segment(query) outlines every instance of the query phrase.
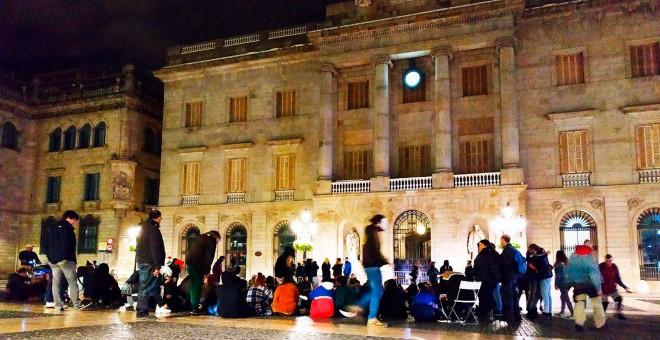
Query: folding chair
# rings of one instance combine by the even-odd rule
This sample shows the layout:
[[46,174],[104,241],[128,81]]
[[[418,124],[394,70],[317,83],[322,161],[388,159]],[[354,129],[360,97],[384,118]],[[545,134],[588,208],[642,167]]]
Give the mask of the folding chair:
[[[477,302],[477,297],[481,286],[481,282],[461,281],[456,299],[451,307],[450,314],[449,312],[448,322],[452,322],[451,321],[452,314],[456,316],[457,320],[464,325],[471,315],[476,323],[476,317],[473,312],[473,309]],[[455,309],[458,303],[468,305],[468,312],[465,319],[461,320],[460,316],[458,314]],[[461,299],[461,291],[472,291],[472,299]]]

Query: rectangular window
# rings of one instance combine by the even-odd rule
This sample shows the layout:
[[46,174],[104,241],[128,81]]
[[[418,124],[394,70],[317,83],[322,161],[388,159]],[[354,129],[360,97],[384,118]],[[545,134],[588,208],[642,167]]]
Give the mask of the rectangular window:
[[349,180],[358,179],[369,179],[373,172],[373,155],[371,150],[359,150],[357,151],[348,151],[344,152],[344,171],[345,179]]
[[482,66],[466,67],[462,68],[462,75],[463,95],[464,97],[471,96],[484,95],[488,93],[488,82],[487,65],[480,65]]
[[403,103],[423,102],[426,101],[426,86],[425,88],[426,79],[422,78],[418,86],[413,89],[408,88],[404,83],[403,88]]
[[647,125],[636,126],[636,141],[637,149],[638,169],[649,169],[660,168],[660,124],[651,124]]
[[85,175],[84,201],[95,201],[99,200],[100,173],[89,173]]
[[159,196],[159,179],[155,179],[147,177],[145,181],[145,186],[144,203],[150,205],[157,205]]
[[200,170],[201,166],[200,162],[190,162],[183,164],[183,195],[198,195],[200,192]]
[[651,44],[639,45],[630,47],[630,51],[631,69],[632,77],[640,77],[651,76],[660,74],[660,43],[656,42]]
[[277,91],[276,116],[278,118],[292,116],[296,115],[296,91],[291,90],[291,91]]
[[399,170],[402,178],[427,176],[429,174],[430,166],[430,145],[407,146],[399,147]]
[[275,157],[276,182],[275,186],[275,190],[290,190],[295,188],[295,155],[290,154],[288,155],[280,155]]
[[242,193],[246,192],[246,175],[247,158],[237,158],[233,159],[229,159],[227,163],[227,183],[227,192],[232,193]]
[[242,97],[230,97],[229,121],[230,123],[247,121],[247,109],[248,99],[247,95]]
[[460,173],[465,174],[491,172],[493,169],[493,144],[492,139],[471,139],[473,140],[461,141],[459,144],[459,156],[460,164],[459,162]]
[[46,203],[58,203],[60,200],[60,196],[61,176],[55,177],[48,177],[47,184],[46,199]]
[[589,134],[587,130],[580,130],[576,131],[571,131],[561,132],[559,136],[560,160],[560,170],[562,174],[581,173],[590,172],[589,151]]
[[202,120],[203,106],[201,101],[196,102],[186,103],[185,127],[194,127],[202,125]]
[[584,83],[584,65],[583,52],[565,55],[557,55],[555,58],[555,69],[557,82],[557,86],[577,84]]
[[347,109],[349,110],[369,107],[369,80],[353,82],[348,82],[347,101]]

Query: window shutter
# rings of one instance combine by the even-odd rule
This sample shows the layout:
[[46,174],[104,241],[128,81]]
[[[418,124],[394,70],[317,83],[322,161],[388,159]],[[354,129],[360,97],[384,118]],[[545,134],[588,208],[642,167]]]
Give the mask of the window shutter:
[[566,132],[561,132],[559,136],[560,161],[560,171],[562,174],[567,173],[569,172],[568,161],[568,133]]

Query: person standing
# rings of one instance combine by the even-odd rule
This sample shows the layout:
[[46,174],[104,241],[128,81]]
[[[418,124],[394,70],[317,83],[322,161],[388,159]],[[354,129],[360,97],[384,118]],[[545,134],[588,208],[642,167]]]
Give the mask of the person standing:
[[335,281],[337,277],[342,275],[342,269],[343,265],[340,258],[337,258],[335,263],[332,268],[333,278]]
[[434,289],[437,289],[438,282],[438,275],[440,274],[439,270],[435,267],[435,262],[431,261],[428,268],[427,269],[427,274],[429,281]]
[[[524,269],[521,273],[519,267],[525,268],[525,261],[521,253],[510,244],[511,238],[509,235],[505,234],[500,237],[500,244],[503,248],[500,258],[501,288],[502,307],[503,317],[506,319],[514,319],[517,321],[522,321],[519,305],[519,297],[517,293],[517,287],[516,283],[519,276],[524,273]],[[467,269],[466,274],[467,277]]]
[[294,272],[291,265],[295,256],[295,249],[291,246],[286,246],[283,252],[277,259],[275,264],[274,273],[279,282],[283,282],[282,281],[284,277],[289,277],[293,278]]
[[76,238],[74,230],[74,225],[78,223],[79,216],[75,211],[69,210],[64,212],[62,218],[57,225],[53,226],[48,229],[48,240],[45,244],[45,252],[51,267],[53,278],[52,286],[54,302],[56,310],[63,311],[64,307],[60,290],[62,286],[60,283],[64,277],[68,284],[69,290],[69,296],[75,309],[81,309],[82,307],[79,298],[76,270]]
[[494,249],[488,240],[484,239],[478,242],[478,248],[479,252],[474,261],[474,274],[475,280],[481,282],[481,287],[479,291],[479,306],[477,315],[486,318],[490,321],[494,321],[493,316],[493,311],[495,304],[494,292],[500,279],[499,260],[499,255]]
[[41,264],[41,262],[36,252],[33,251],[33,245],[30,244],[26,245],[25,250],[21,251],[19,254],[19,259],[22,266],[28,266],[33,267],[37,264]]
[[138,297],[136,312],[138,318],[145,318],[149,317],[149,299],[152,298],[159,302],[160,288],[160,268],[165,264],[165,251],[163,239],[160,229],[160,223],[163,219],[160,211],[154,209],[149,212],[148,219],[141,223],[141,230],[136,239],[136,255],[137,259],[139,276]]
[[616,314],[618,319],[622,320],[626,319],[622,312],[622,298],[617,289],[617,285],[621,286],[626,292],[630,293],[632,292],[629,287],[624,284],[621,279],[618,268],[613,262],[613,256],[607,253],[605,262],[601,263],[599,266],[599,270],[603,278],[602,289],[603,296],[602,297],[603,310],[606,311],[608,306],[610,297],[616,302]]
[[417,266],[416,265],[412,265],[411,271],[409,274],[409,275],[411,278],[411,284],[417,284],[417,279],[419,275],[419,270]]
[[380,304],[380,300],[383,293],[383,289],[382,274],[379,268],[389,263],[381,253],[379,234],[387,229],[387,219],[382,214],[377,214],[370,219],[371,224],[366,227],[365,232],[366,241],[363,247],[363,257],[362,262],[365,269],[370,290],[362,295],[357,302],[354,310],[358,311],[364,308],[368,305],[369,310],[367,327],[387,327],[386,323],[380,322],[377,318]]
[[[552,267],[549,263],[548,257],[549,251],[547,252],[541,247],[540,247],[535,244],[531,244],[529,248],[533,253],[530,258],[531,259],[530,268],[535,271],[538,284],[539,294],[542,300],[543,316],[546,318],[552,318],[552,305],[551,289],[552,275]],[[528,311],[530,310],[528,306]]]
[[190,278],[190,299],[193,309],[192,313],[196,315],[205,313],[199,304],[202,289],[204,282],[204,276],[210,272],[212,263],[215,256],[217,244],[221,241],[221,237],[218,231],[213,230],[199,236],[190,250],[186,258],[187,267]]
[[468,260],[466,265],[464,271],[465,276],[468,281],[474,281],[472,261],[470,260]]
[[322,273],[322,280],[327,280],[331,279],[331,267],[330,263],[329,258],[325,258],[325,259],[321,267]]
[[577,246],[574,253],[570,256],[568,264],[564,270],[566,281],[573,288],[573,292],[575,304],[574,310],[575,322],[575,329],[579,332],[584,332],[584,324],[586,320],[586,316],[585,312],[587,299],[591,300],[593,311],[594,323],[596,328],[601,328],[606,324],[606,319],[602,303],[601,275],[598,266],[592,256],[592,248],[584,246]]
[[573,306],[571,301],[568,295],[569,288],[566,283],[565,275],[564,273],[565,267],[568,263],[568,258],[563,250],[558,250],[555,257],[556,261],[554,266],[555,276],[555,289],[560,291],[561,309],[558,316],[565,317],[564,312],[565,308],[568,308],[570,314],[567,318],[573,317]]
[[347,277],[348,278],[352,272],[352,265],[347,256],[345,259],[343,271],[343,275]]

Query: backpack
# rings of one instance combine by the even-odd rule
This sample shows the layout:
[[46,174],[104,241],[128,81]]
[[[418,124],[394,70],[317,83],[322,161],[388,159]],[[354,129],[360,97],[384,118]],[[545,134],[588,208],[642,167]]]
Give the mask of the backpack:
[[518,275],[523,275],[526,271],[527,267],[525,259],[519,251],[512,247],[514,251],[514,261],[516,265],[515,268],[515,273]]

